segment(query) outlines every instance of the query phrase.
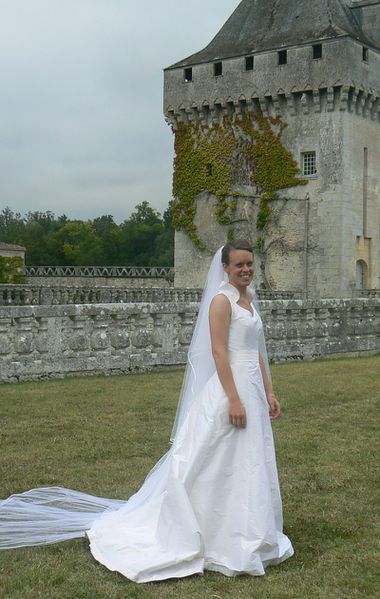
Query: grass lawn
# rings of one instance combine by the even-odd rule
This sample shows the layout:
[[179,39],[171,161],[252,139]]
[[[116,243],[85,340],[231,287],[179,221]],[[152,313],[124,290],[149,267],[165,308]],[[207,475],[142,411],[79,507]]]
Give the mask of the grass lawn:
[[[285,531],[293,541],[296,553],[294,557],[278,567],[268,568],[266,576],[253,578],[246,576],[230,579],[215,573],[174,581],[138,585],[106,569],[93,560],[84,539],[49,546],[0,552],[0,597],[10,599],[121,599],[125,598],[184,599],[360,599],[380,596],[379,522],[380,500],[379,469],[380,441],[380,355],[367,358],[298,363],[273,367],[274,384],[283,407],[283,417],[274,424],[284,507]],[[166,451],[182,375],[180,371],[121,377],[81,378],[0,386],[0,497],[39,486],[64,486],[107,497],[126,498],[139,488],[145,476],[160,456]]]

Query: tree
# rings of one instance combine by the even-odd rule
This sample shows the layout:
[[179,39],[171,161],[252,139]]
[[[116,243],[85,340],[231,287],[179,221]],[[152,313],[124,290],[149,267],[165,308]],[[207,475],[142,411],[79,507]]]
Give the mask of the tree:
[[102,241],[102,253],[100,262],[97,263],[100,265],[117,265],[119,262],[119,244],[118,225],[115,223],[112,215],[103,215],[103,216],[95,218],[91,223],[96,233]]
[[99,265],[102,254],[102,244],[101,240],[90,223],[78,221],[73,221],[65,224],[57,231],[52,236],[49,242],[52,249],[59,259],[59,264],[64,265],[76,265],[81,266],[94,265]]
[[57,256],[51,251],[50,240],[52,235],[62,226],[62,222],[56,219],[54,214],[50,211],[42,212],[34,211],[36,212],[28,212],[26,216],[23,237],[23,245],[27,248],[26,257],[26,261],[28,265],[57,265]]
[[173,265],[174,243],[174,234],[171,205],[162,215],[145,201],[136,206],[130,217],[119,226],[115,223],[112,215],[104,215],[87,222],[70,220],[64,214],[56,218],[53,212],[29,211],[24,218],[7,207],[0,214],[0,241],[24,245],[26,249],[26,264],[31,265],[100,265],[161,266],[169,266]]
[[8,243],[18,244],[23,245],[23,235],[25,223],[20,213],[16,213],[12,211],[9,207],[5,207],[0,214],[0,241]]
[[171,204],[165,211],[163,215],[163,223],[164,227],[162,233],[157,237],[155,253],[157,266],[172,266],[174,263],[174,236],[173,217]]
[[138,266],[170,266],[173,264],[174,252],[174,231],[172,223],[172,215],[171,206],[167,209],[162,217],[158,211],[150,207],[148,202],[144,201],[136,206],[136,208],[128,220],[124,221],[120,227],[120,254],[122,258],[122,264]]
[[162,220],[160,213],[156,210],[151,207],[147,201],[143,201],[143,202],[135,206],[135,210],[131,215],[129,219],[130,222],[137,225],[142,224],[152,226],[156,224],[161,224]]

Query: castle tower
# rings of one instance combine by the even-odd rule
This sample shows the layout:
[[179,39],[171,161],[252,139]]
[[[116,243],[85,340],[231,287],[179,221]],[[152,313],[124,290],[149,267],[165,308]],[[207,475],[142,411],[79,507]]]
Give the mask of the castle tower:
[[211,254],[229,236],[250,236],[255,247],[256,279],[260,287],[304,293],[308,297],[350,297],[354,288],[380,288],[380,0],[319,0],[311,3],[300,0],[243,0],[207,48],[165,69],[164,112],[175,133],[175,161],[174,184],[176,223],[176,286],[202,286]]

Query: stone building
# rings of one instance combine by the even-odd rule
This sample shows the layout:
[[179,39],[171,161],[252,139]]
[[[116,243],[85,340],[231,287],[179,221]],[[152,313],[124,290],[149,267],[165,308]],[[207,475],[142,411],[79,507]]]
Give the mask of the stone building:
[[20,283],[25,279],[23,274],[25,261],[25,254],[26,248],[18,245],[0,242],[0,285],[4,283]]
[[25,258],[25,256],[26,248],[18,245],[1,242],[0,243],[0,257],[20,257],[24,264]]
[[174,193],[176,198],[176,238],[175,261],[177,286],[202,286],[211,254],[229,236],[249,236],[255,246],[256,278],[259,287],[291,291],[311,297],[350,297],[355,288],[380,288],[380,0],[319,0],[312,2],[301,0],[243,0],[207,47],[165,69],[164,112],[175,133]]

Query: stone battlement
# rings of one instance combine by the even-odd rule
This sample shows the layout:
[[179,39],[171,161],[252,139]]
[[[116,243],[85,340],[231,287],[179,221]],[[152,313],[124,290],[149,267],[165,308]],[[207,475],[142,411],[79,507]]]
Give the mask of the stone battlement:
[[175,130],[179,123],[199,123],[203,125],[221,124],[225,116],[238,118],[245,114],[260,112],[266,117],[308,115],[312,113],[318,114],[324,112],[345,111],[380,123],[380,95],[372,90],[339,85],[331,87],[322,87],[318,89],[301,89],[286,93],[282,89],[278,89],[275,95],[268,93],[259,96],[255,91],[250,97],[240,93],[239,98],[232,98],[230,94],[226,97],[213,100],[205,100],[201,106],[194,101],[189,107],[182,104],[175,108],[168,106],[166,113],[166,120]]
[[[380,121],[380,87],[380,52],[372,48],[365,50],[367,60],[363,60],[363,44],[348,37],[330,40],[323,40],[320,44],[322,55],[318,60],[313,58],[313,48],[312,44],[286,49],[286,65],[278,64],[278,49],[253,55],[252,70],[245,70],[245,56],[227,58],[221,61],[222,75],[214,76],[214,62],[197,64],[186,68],[174,67],[165,70],[164,111],[170,123],[174,124],[177,119],[184,121],[218,119],[223,112],[233,114],[243,110],[254,111],[260,108],[270,114],[307,114],[311,111],[316,112],[347,110],[363,117]],[[191,70],[191,80],[186,80],[186,72],[190,79],[189,67]]]

